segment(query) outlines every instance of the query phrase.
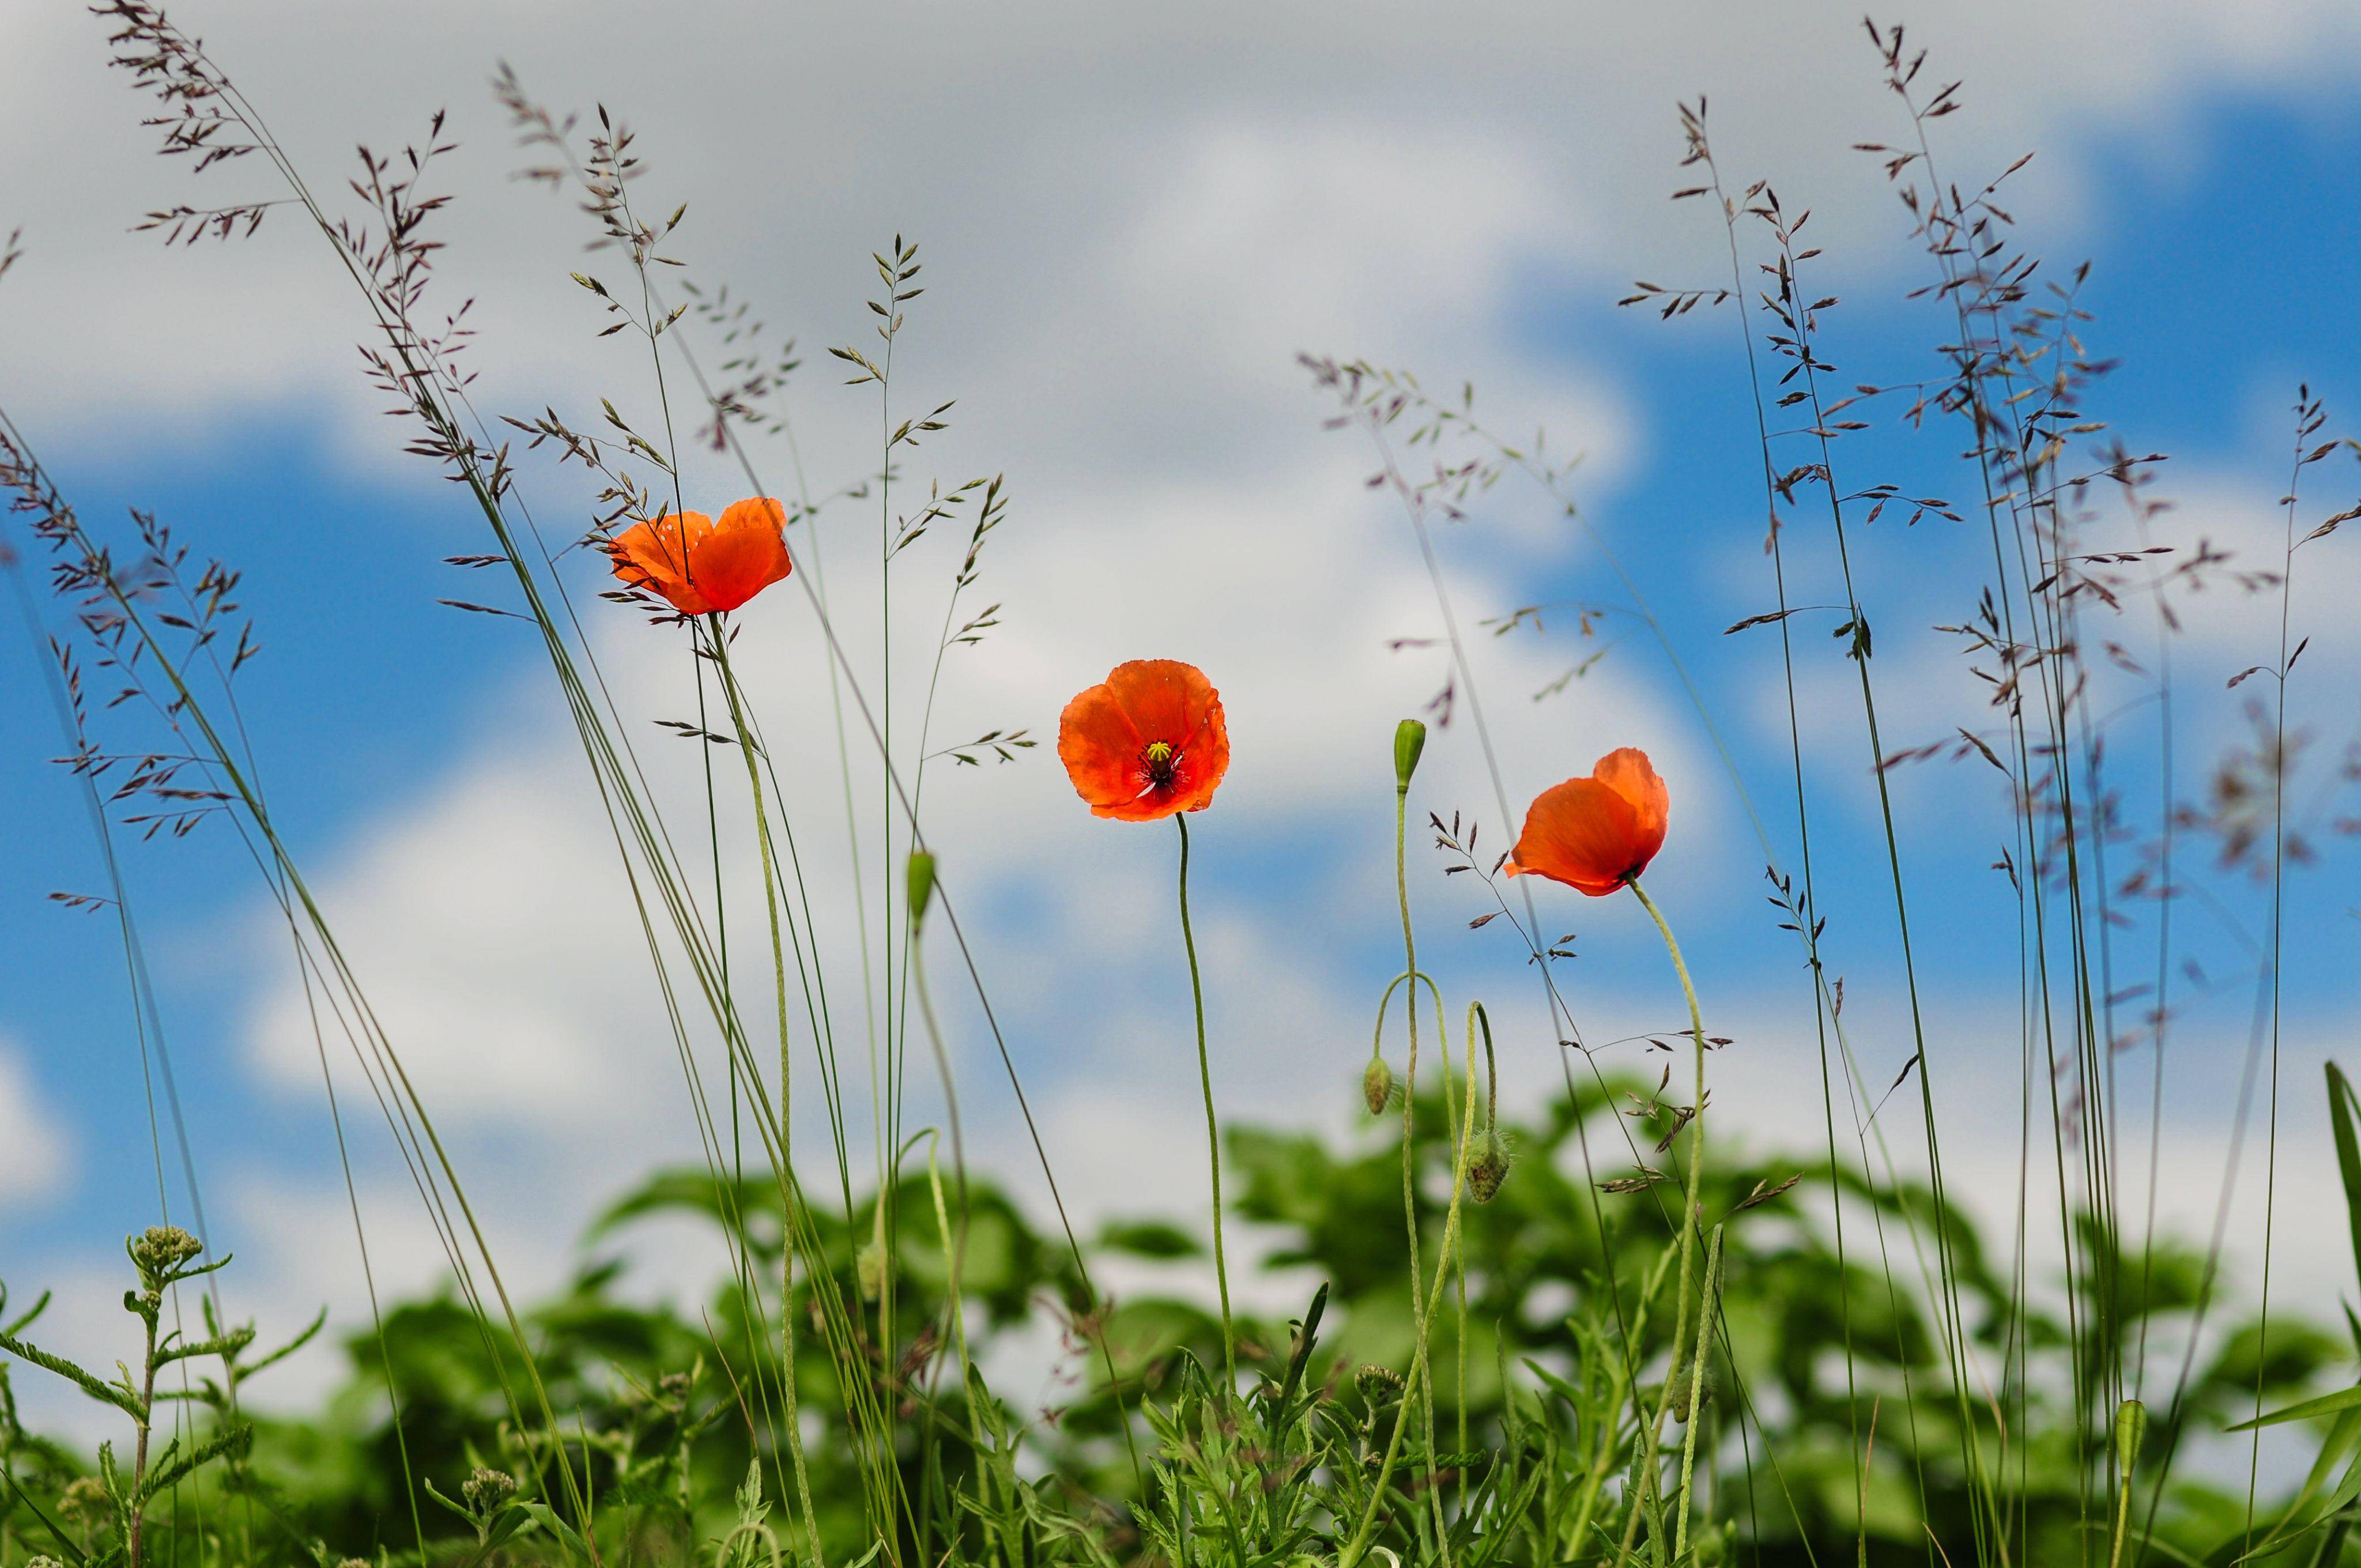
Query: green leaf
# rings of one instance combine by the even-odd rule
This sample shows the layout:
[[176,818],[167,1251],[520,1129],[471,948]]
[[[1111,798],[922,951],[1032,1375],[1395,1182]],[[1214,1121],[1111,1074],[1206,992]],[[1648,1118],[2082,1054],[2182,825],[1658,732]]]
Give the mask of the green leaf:
[[2334,1060],[2324,1064],[2334,1145],[2347,1206],[2347,1217],[2357,1268],[2361,1270],[2361,1097]]
[[310,1324],[289,1342],[255,1361],[238,1368],[241,1376],[250,1376],[283,1360],[303,1347],[323,1330],[327,1317],[327,1309],[324,1306]]
[[515,1504],[550,1533],[573,1555],[587,1560],[590,1559],[591,1554],[578,1533],[544,1503],[536,1501]]
[[2226,1428],[2227,1432],[2236,1432],[2331,1414],[2361,1407],[2361,1384],[2356,1387],[2305,1401]]
[[1104,1227],[1098,1239],[1102,1247],[1126,1252],[1137,1255],[1162,1260],[1198,1255],[1202,1250],[1197,1241],[1180,1227],[1165,1222],[1148,1221],[1131,1222],[1116,1221]]
[[167,1449],[165,1455],[140,1487],[137,1501],[142,1504],[173,1486],[203,1464],[218,1457],[242,1456],[250,1449],[254,1428],[247,1423],[215,1434],[182,1457],[174,1457],[179,1446],[177,1441]]
[[42,1351],[7,1332],[0,1332],[0,1348],[72,1382],[92,1397],[123,1410],[137,1420],[140,1414],[137,1400],[127,1392],[105,1382],[69,1360]]
[[252,1343],[255,1333],[251,1327],[245,1327],[210,1339],[174,1343],[159,1351],[156,1360],[158,1366],[195,1356],[235,1355]]

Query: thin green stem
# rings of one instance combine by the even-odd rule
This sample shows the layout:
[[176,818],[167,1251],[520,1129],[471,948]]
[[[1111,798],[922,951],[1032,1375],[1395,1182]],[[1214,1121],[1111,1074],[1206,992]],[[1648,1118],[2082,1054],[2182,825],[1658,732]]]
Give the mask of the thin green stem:
[[[1356,1568],[1369,1549],[1370,1540],[1398,1459],[1411,1409],[1426,1379],[1427,1361],[1422,1350],[1433,1313],[1439,1309],[1452,1258],[1460,1235],[1464,1200],[1467,1186],[1466,1149],[1464,1144],[1454,1150],[1452,1191],[1440,1253],[1439,1269],[1432,1291],[1413,1303],[1418,1349],[1396,1414],[1387,1449],[1373,1479],[1368,1499],[1354,1534],[1337,1555],[1337,1568]],[[1463,1127],[1472,1124],[1475,1113],[1475,1083],[1472,1072],[1466,1078]],[[1480,1003],[1470,1003],[1469,1031],[1472,1036],[1479,1018],[1488,1037],[1488,1019]]]
[[1686,1408],[1684,1442],[1676,1515],[1674,1562],[1681,1562],[1686,1555],[1690,1511],[1687,1505],[1691,1492],[1704,1389],[1712,1342],[1706,1329],[1721,1265],[1723,1233],[1719,1223],[1711,1234],[1699,1302],[1696,1355],[1692,1361]]
[[1190,842],[1184,814],[1173,817],[1180,831],[1179,910],[1191,978],[1200,1075],[1207,1127],[1211,1177],[1213,1248],[1221,1311],[1226,1398],[1235,1398],[1236,1387],[1235,1337],[1224,1240],[1219,1130],[1211,1079],[1201,971],[1194,943],[1188,896]]
[[[1706,1043],[1696,990],[1676,939],[1659,909],[1634,876],[1627,883],[1658,928],[1680,981],[1690,1013],[1695,1064],[1695,1099],[1689,1121],[1688,1175],[1679,1232],[1679,1268],[1670,1373],[1660,1394],[1654,1414],[1644,1434],[1639,1481],[1641,1495],[1633,1499],[1617,1556],[1618,1564],[1628,1563],[1642,1512],[1642,1503],[1653,1489],[1656,1457],[1687,1341],[1689,1299],[1697,1232],[1699,1193],[1704,1165],[1703,1123],[1706,1091]],[[1684,1518],[1687,1497],[1681,1498]]]
[[[792,1186],[790,1093],[791,1066],[786,971],[768,815],[754,745],[727,652],[727,630],[717,614],[708,628],[741,756],[745,762],[755,821],[774,971],[776,1014],[779,1042],[779,1094],[776,1119],[783,1184]],[[794,1285],[794,1247],[783,1245],[781,1320],[784,1423],[814,1564],[825,1564],[800,1430],[796,1373]]]

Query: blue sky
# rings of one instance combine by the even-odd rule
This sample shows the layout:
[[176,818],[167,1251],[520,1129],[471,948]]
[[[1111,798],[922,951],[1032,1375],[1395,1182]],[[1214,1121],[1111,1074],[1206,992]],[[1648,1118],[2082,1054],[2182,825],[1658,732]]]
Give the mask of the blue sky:
[[[1012,639],[945,725],[1053,726],[1061,696],[1133,653],[1198,655],[1238,709],[1241,738],[1301,730],[1303,752],[1261,780],[1243,746],[1225,805],[1202,820],[1199,897],[1216,957],[1238,961],[1215,1000],[1236,1111],[1343,1124],[1371,1001],[1396,958],[1384,728],[1435,684],[1433,654],[1383,651],[1433,629],[1398,518],[1356,488],[1367,458],[1322,412],[1282,352],[1400,345],[1436,386],[1468,373],[1504,427],[1552,418],[1559,440],[1598,450],[1577,478],[1587,512],[1670,625],[1788,855],[1775,632],[1720,630],[1769,606],[1752,422],[1728,313],[1664,323],[1617,309],[1631,276],[1719,280],[1718,232],[1705,213],[1619,207],[1616,182],[1661,191],[1682,180],[1667,104],[1647,162],[1594,190],[1565,175],[1553,128],[1417,108],[1391,142],[1380,96],[1324,141],[1285,108],[1174,134],[1195,150],[1126,189],[1146,215],[1044,198],[1009,256],[1054,252],[1065,237],[1115,228],[1143,302],[1180,301],[1163,324],[1111,327],[1093,439],[1060,439],[1027,404],[1068,369],[1021,356],[1005,382],[987,368],[1054,285],[1008,269],[967,197],[945,196],[947,347],[978,430],[944,466],[978,466],[1013,450]],[[0,367],[3,397],[86,516],[111,527],[137,505],[243,571],[265,652],[240,682],[281,828],[396,1000],[436,989],[434,889],[550,974],[514,1001],[522,1023],[588,1085],[649,1092],[636,1058],[654,1048],[597,1028],[610,1004],[625,1019],[632,979],[576,936],[573,883],[487,894],[467,881],[481,831],[530,863],[573,867],[561,832],[584,806],[537,653],[511,624],[438,607],[478,587],[437,563],[483,545],[453,488],[388,457],[391,424],[328,378],[346,377],[340,344],[255,350],[269,376],[213,360],[194,401],[126,422],[95,413],[121,372],[22,382]],[[2272,539],[2297,381],[2328,399],[2332,434],[2358,404],[2351,71],[2303,60],[2283,81],[2209,81],[2202,62],[2167,73],[2165,129],[2154,109],[2065,124],[2003,93],[1962,159],[2004,160],[2021,144],[2070,173],[2032,187],[2032,246],[2060,270],[2087,255],[2092,350],[2121,364],[2093,410],[2135,448],[2171,453],[2183,523],[2245,546]],[[106,916],[65,911],[52,890],[97,891],[101,872],[23,638],[0,685],[0,786],[19,830],[0,875],[14,981],[0,991],[0,1096],[60,1135],[30,1169],[0,1157],[0,1266],[72,1273],[151,1216],[156,1202],[120,947]],[[1126,1089],[1150,1097],[1175,1070],[1187,996],[1167,928],[1169,845],[1076,815],[1047,749],[986,778],[946,784],[946,857],[972,843],[987,968],[1003,986],[1021,1066],[1068,1113],[1061,1159],[1159,1146],[1172,1119],[1104,1125]],[[273,1042],[284,955],[273,955],[259,886],[230,836],[215,830],[127,854],[207,1199],[266,1277],[346,1300],[350,1265],[304,1225],[335,1190],[317,1086]],[[1536,707],[1525,699],[1581,651],[1486,639],[1477,652],[1516,791],[1527,794],[1628,738],[1656,751],[1676,787],[1675,837],[1655,880],[1698,968],[1711,1024],[1762,1053],[1731,1073],[1762,1091],[1749,1135],[1778,1139],[1793,1124],[1796,1061],[1811,1018],[1790,941],[1759,901],[1759,856],[1676,685],[1636,627],[1591,676]],[[1926,987],[1945,1076],[2014,1104],[2013,903],[1986,867],[2007,825],[1984,773],[1949,763],[1896,775]],[[1854,978],[1867,1071],[1889,1075],[1907,1056],[1890,941],[1890,890],[1831,617],[1798,618],[1837,962]],[[1931,374],[1932,317],[1899,213],[1844,141],[1773,159],[1789,204],[1832,209],[1828,291],[1845,303],[1826,319],[1841,381]],[[1890,521],[1860,534],[1889,745],[1947,734],[1969,686],[1930,627],[1971,598],[1982,525]],[[684,1157],[675,1102],[569,1108],[564,1094],[493,1091],[457,1116],[466,1153],[522,1208],[553,1148],[599,1146],[545,1214],[565,1230],[646,1162]],[[2323,1042],[2350,1022],[2354,851],[2336,848],[2291,885],[2287,1122],[2318,1143]],[[1442,532],[1467,619],[1521,603],[1614,598],[1594,558],[1531,501],[1504,498]],[[1545,925],[1580,933],[1576,1002],[1595,1038],[1675,1022],[1679,1002],[1638,911],[1544,890]],[[566,268],[572,242],[488,254],[494,321],[522,345],[489,377],[489,400],[585,406],[572,302],[518,306],[515,278]],[[2200,1198],[2216,1177],[2243,1042],[2244,993],[2192,1010],[2191,1063],[2168,1085]],[[2322,635],[2298,678],[2296,709],[2332,753],[2360,728],[2345,565],[2298,579],[2298,617]],[[1520,986],[1501,934],[1458,928],[1478,907],[1414,846],[1415,893],[1454,994]],[[2192,646],[2180,795],[2199,789],[2235,701],[2219,689],[2239,666],[2269,657],[2250,613]],[[1378,255],[1380,241],[1471,149],[1524,148],[1579,220],[1533,212],[1513,157],[1470,175],[1450,216],[1472,238],[1408,246],[1409,260]],[[1956,427],[1877,431],[1839,449],[1855,483],[1890,480],[1964,502]],[[779,300],[808,344],[848,336],[858,320],[858,268]],[[808,371],[798,397],[816,410],[828,483],[857,472],[863,413]],[[1489,810],[1463,724],[1437,738],[1424,806]],[[1375,281],[1313,290],[1257,318],[1251,291],[1312,245],[1306,271],[1367,264]],[[1334,199],[1399,198],[1396,216],[1317,250]],[[865,238],[833,245],[828,208],[805,192],[797,244],[859,261]],[[1797,599],[1826,602],[1826,548],[1797,520]],[[1110,1203],[1173,1205],[1188,1191],[1135,1173],[1104,1181]],[[430,1076],[464,1102],[469,1055],[500,1047],[461,1031]],[[1202,517],[1228,576],[1162,554]],[[2351,501],[2348,459],[2318,466],[2304,511]],[[1539,1095],[1556,1079],[1544,1041],[1518,1053],[1519,1093]],[[266,275],[307,276],[324,258],[282,234]],[[602,648],[653,670],[639,627],[601,627]],[[809,685],[782,656],[777,701],[808,715]],[[583,505],[579,483],[538,474],[554,515]],[[0,330],[29,330],[23,291],[0,289]],[[2201,931],[2185,952],[2224,970],[2227,947]],[[546,813],[547,861],[511,841]],[[293,329],[337,321],[290,294]],[[927,233],[925,180],[897,220]],[[1279,609],[1302,603],[1300,636],[1268,630]],[[774,595],[780,649],[805,647]]]

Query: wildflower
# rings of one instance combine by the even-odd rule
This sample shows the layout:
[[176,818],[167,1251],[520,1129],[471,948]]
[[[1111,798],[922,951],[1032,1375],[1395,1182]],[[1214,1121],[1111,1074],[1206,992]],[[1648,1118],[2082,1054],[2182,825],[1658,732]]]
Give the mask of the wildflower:
[[1667,827],[1669,795],[1643,751],[1624,747],[1599,760],[1589,777],[1570,779],[1543,792],[1532,803],[1521,834],[1505,868],[1510,875],[1539,874],[1596,897],[1609,894],[1639,876],[1663,845]]
[[1139,660],[1118,665],[1104,683],[1082,692],[1067,705],[1060,720],[1059,752],[1078,792],[1097,816],[1132,821],[1152,820],[1208,806],[1229,765],[1229,744],[1220,696],[1197,667],[1172,660]]
[[518,1483],[513,1476],[502,1471],[479,1466],[475,1468],[461,1488],[463,1502],[479,1521],[489,1519],[518,1491]]
[[127,1239],[126,1249],[146,1288],[154,1291],[171,1282],[181,1266],[202,1253],[203,1245],[187,1232],[174,1225],[151,1226],[138,1236]]
[[652,590],[685,616],[726,612],[743,605],[766,587],[789,576],[793,566],[783,538],[785,510],[775,499],[759,498],[738,501],[724,510],[718,522],[700,512],[677,513],[634,524],[613,540],[609,547],[615,575],[630,587]]
[[1354,1379],[1356,1388],[1373,1409],[1389,1401],[1405,1388],[1406,1381],[1401,1375],[1384,1366],[1373,1364],[1363,1364],[1355,1371]]

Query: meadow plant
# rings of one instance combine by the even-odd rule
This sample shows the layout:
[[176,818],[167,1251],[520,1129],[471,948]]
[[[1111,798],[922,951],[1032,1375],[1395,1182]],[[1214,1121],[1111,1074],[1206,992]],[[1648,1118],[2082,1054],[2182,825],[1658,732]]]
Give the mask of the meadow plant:
[[[866,331],[829,349],[854,396],[875,399],[874,444],[827,456],[848,477],[815,488],[793,418],[803,358],[666,250],[687,209],[650,200],[635,135],[544,107],[504,66],[494,87],[533,183],[578,206],[593,258],[573,274],[589,331],[629,346],[614,386],[569,389],[534,413],[478,409],[466,306],[446,307],[437,238],[442,116],[391,155],[362,149],[348,212],[331,207],[226,70],[149,0],[107,0],[115,63],[138,84],[162,150],[208,178],[265,170],[269,188],[146,216],[170,244],[236,241],[278,220],[305,225],[364,313],[362,356],[408,449],[453,484],[483,529],[481,552],[450,558],[497,585],[445,604],[529,627],[588,766],[704,1157],[629,1193],[595,1234],[662,1212],[708,1226],[728,1262],[701,1312],[627,1299],[610,1266],[538,1304],[505,1284],[460,1165],[277,824],[235,679],[258,652],[233,566],[193,557],[166,525],[135,513],[126,540],[93,530],[0,410],[0,479],[28,539],[0,541],[20,590],[45,565],[60,613],[21,596],[109,890],[64,902],[115,912],[143,1059],[168,1089],[148,1136],[161,1190],[169,1143],[198,1190],[116,842],[220,828],[249,855],[278,913],[308,1004],[370,1302],[346,1387],[315,1416],[241,1406],[243,1382],[318,1333],[249,1358],[251,1329],[225,1329],[209,1244],[164,1215],[129,1243],[140,1358],[105,1380],[27,1333],[0,1292],[0,1563],[1495,1563],[2345,1562],[2361,1449],[2355,1347],[2272,1309],[2224,1327],[2229,1212],[2252,1109],[2276,1142],[2287,876],[2361,771],[2348,756],[2293,809],[2299,551],[2322,549],[2352,510],[2302,498],[2319,465],[2351,450],[2300,391],[2279,559],[2159,543],[2161,456],[2133,453],[2091,411],[2108,366],[2086,348],[2085,269],[2052,276],[2016,239],[2004,186],[1937,173],[1938,122],[1961,110],[1898,29],[1869,26],[1877,70],[1900,107],[1894,144],[1871,142],[1928,269],[1915,297],[1942,323],[1927,376],[1886,385],[1846,379],[1829,357],[1839,303],[1812,282],[1809,214],[1763,181],[1728,182],[1704,104],[1681,105],[1675,195],[1705,209],[1709,282],[1639,283],[1623,302],[1730,317],[1756,422],[1769,608],[1728,630],[1777,636],[1788,729],[1772,799],[1717,725],[1678,637],[1577,503],[1576,467],[1407,373],[1333,356],[1302,361],[1331,422],[1367,442],[1437,598],[1444,664],[1426,716],[1390,738],[1400,966],[1379,998],[1360,1084],[1368,1120],[1344,1145],[1217,1118],[1202,965],[1190,910],[1191,817],[1212,805],[1232,760],[1219,694],[1180,659],[1142,657],[1067,706],[1056,746],[1074,791],[1097,817],[1173,822],[1213,1205],[1213,1311],[1200,1291],[1115,1299],[1093,1262],[1202,1255],[1191,1230],[1159,1217],[1109,1223],[1086,1244],[1051,1167],[956,896],[960,848],[928,833],[929,782],[949,770],[1023,763],[1033,737],[1006,724],[944,745],[936,714],[954,663],[1001,623],[980,577],[1014,495],[1004,476],[920,477],[957,404],[908,388],[897,357],[925,289],[919,247],[899,234],[875,252]],[[1760,849],[1817,1043],[1820,1126],[1768,1158],[1714,1124],[1714,1036],[1669,913],[1642,878],[1681,851],[1674,791],[1630,746],[1518,804],[1442,564],[1436,529],[1521,486],[1605,567],[1613,598],[1511,608],[1473,629],[1521,637],[1571,611],[1581,651],[1536,701],[1569,701],[1630,621],[1695,706]],[[2011,806],[2004,877],[2020,917],[2021,1180],[1997,1248],[1944,1164],[1938,1080],[1962,1068],[1922,995],[1897,781],[1927,764],[1997,773]],[[2253,987],[2221,1217],[2202,1249],[2164,1235],[2156,1217],[2178,905],[2202,905],[2245,956]],[[1940,629],[1991,694],[1982,728],[1902,744],[1857,562],[1872,527],[1989,534],[1990,574]],[[1560,1083],[1522,1123],[1501,1109],[1501,1065],[1535,1058],[1477,998],[1454,1014],[1412,888],[1480,886],[1539,989]],[[2277,652],[2228,681],[2253,738],[2218,762],[2200,800],[2183,799],[2178,607],[2198,593],[2277,596]],[[1623,1041],[1587,1038],[1568,983],[1576,938],[1550,936],[1561,886],[1662,938],[1687,1026]],[[448,1285],[423,1299],[386,1303],[369,1273],[370,1238],[345,1139],[355,1072],[401,1159],[447,1264]],[[1005,1074],[1049,1199],[1039,1217],[972,1167],[929,955],[944,956]],[[1838,660],[1883,851],[1864,873],[1823,850],[1803,713],[1816,655]],[[1847,1023],[1824,887],[1859,882],[1891,913],[1899,1061],[1864,1050]],[[698,789],[668,796],[599,661],[630,614],[630,657],[670,662],[695,712],[655,720],[696,752]],[[776,745],[777,676],[738,649],[757,615],[802,617],[818,634],[831,733]],[[64,1378],[132,1423],[129,1467],[27,1432],[16,1416],[15,1363]],[[1929,426],[1971,502],[1857,475],[1858,438]],[[1417,784],[1433,737],[1466,718],[1492,796],[1449,811]],[[1027,1332],[1052,1325],[1071,1398],[1031,1415],[993,1380]],[[2332,1126],[2361,1265],[2361,1106],[2334,1066]],[[1308,1266],[1301,1315],[1268,1321],[1233,1296],[1240,1272]],[[2110,747],[2132,707],[2153,716],[2153,801],[2135,807]],[[2153,1059],[2146,1179],[2125,1172],[2126,1053]],[[2214,842],[2222,875],[2261,888],[2259,934],[2189,864],[2194,836]],[[2301,1424],[2316,1441],[2301,1476],[2266,1486],[2264,1429]],[[828,560],[857,549],[874,566],[873,642]],[[725,457],[744,496],[691,494],[691,444]],[[1792,598],[1803,541],[1834,603]],[[797,1091],[818,1087],[818,1149],[796,1146]],[[2063,1275],[2037,1278],[2035,1225],[2054,1226]],[[1879,1113],[1916,1111],[1924,1168]],[[1610,1067],[1618,1047],[1642,1047],[1688,1069]],[[1224,1218],[1257,1226],[1258,1256],[1225,1243]],[[2056,1213],[2024,1171],[2051,1164]]]

